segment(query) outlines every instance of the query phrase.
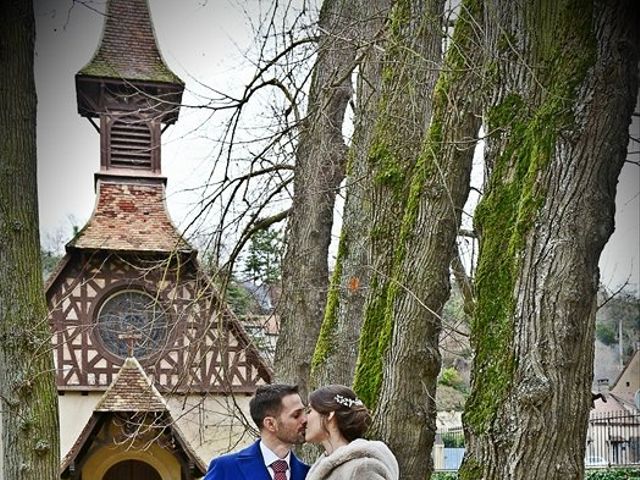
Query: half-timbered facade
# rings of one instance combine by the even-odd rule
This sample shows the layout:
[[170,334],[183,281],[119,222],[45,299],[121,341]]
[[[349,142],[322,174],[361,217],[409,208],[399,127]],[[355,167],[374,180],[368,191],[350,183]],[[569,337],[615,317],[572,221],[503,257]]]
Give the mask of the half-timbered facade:
[[[198,477],[202,464],[217,453],[249,441],[242,415],[257,385],[271,381],[271,371],[239,323],[217,296],[214,286],[197,261],[197,254],[171,222],[165,204],[166,179],[161,172],[160,139],[162,130],[177,121],[184,84],[164,63],[158,50],[146,0],[108,0],[103,34],[94,58],[76,75],[78,113],[93,123],[100,135],[100,167],[95,175],[96,201],[92,217],[66,246],[66,255],[48,281],[46,293],[50,314],[61,418],[61,446],[65,461],[62,472],[65,478],[103,480],[108,479],[159,478],[163,480],[185,480]],[[122,376],[117,376],[126,362],[134,362],[145,381],[133,382],[131,388],[147,388],[149,383],[166,412],[157,414],[180,431],[179,439],[191,460],[178,452],[178,470],[157,470],[140,440],[132,443],[128,450],[119,452],[116,464],[103,447],[110,437],[124,434],[117,427],[122,412],[112,415],[107,423],[100,409],[105,400],[104,393],[122,390]],[[135,391],[122,397],[121,410],[134,419],[141,409],[140,404],[125,402],[137,396]],[[163,449],[160,439],[154,450]],[[177,438],[171,431],[168,438]]]
[[238,322],[219,305],[208,279],[202,274],[192,257],[183,260],[159,255],[144,255],[110,251],[70,251],[62,269],[48,289],[48,299],[54,335],[53,339],[59,391],[103,391],[109,386],[127,354],[128,343],[132,343],[133,354],[145,367],[145,372],[156,381],[161,391],[176,393],[229,393],[229,386],[236,393],[252,393],[257,385],[269,377],[269,372]]

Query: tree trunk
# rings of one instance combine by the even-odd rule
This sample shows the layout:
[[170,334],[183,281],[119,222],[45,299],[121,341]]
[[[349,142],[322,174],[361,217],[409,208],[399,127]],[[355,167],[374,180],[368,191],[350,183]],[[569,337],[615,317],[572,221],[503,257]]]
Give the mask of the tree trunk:
[[544,0],[536,3],[495,0],[487,3],[489,49],[493,54],[497,81],[487,118],[489,135],[486,154],[492,172],[482,201],[476,211],[476,223],[480,236],[480,252],[476,280],[477,301],[472,329],[472,342],[475,352],[471,394],[463,417],[467,433],[467,452],[460,474],[461,479],[559,479],[583,479],[586,430],[591,398],[595,302],[599,279],[598,259],[612,231],[617,178],[625,158],[628,127],[638,86],[639,16],[632,0],[613,2]]
[[3,449],[0,477],[6,480],[53,480],[59,478],[59,443],[57,395],[54,379],[53,359],[50,348],[50,335],[40,262],[36,176],[36,98],[33,68],[35,26],[32,2],[14,1],[4,5],[0,15],[0,72],[0,179],[0,359],[1,445]]
[[317,58],[314,67],[309,96],[308,114],[302,126],[296,158],[293,201],[288,229],[282,279],[283,293],[278,309],[281,323],[274,361],[276,380],[298,384],[303,398],[307,395],[311,360],[323,317],[329,279],[327,258],[330,241],[336,192],[344,177],[346,150],[342,132],[345,111],[353,93],[351,73],[355,66],[356,49],[353,40],[357,38],[359,0],[324,0],[319,19],[320,35]]
[[382,61],[383,56],[380,46],[383,42],[385,26],[392,0],[370,0],[363,3],[362,37],[359,42],[363,50],[363,59],[359,65],[356,95],[355,124],[353,139],[349,151],[346,184],[346,195],[340,241],[335,269],[332,276],[325,314],[312,362],[312,387],[334,383],[352,385],[358,352],[357,348],[370,273],[368,231],[372,214],[369,186],[370,171],[367,159],[380,98]]
[[439,348],[442,309],[450,293],[450,264],[457,254],[456,241],[463,207],[468,197],[473,154],[480,123],[478,112],[478,98],[481,85],[482,53],[478,23],[482,17],[481,1],[463,1],[449,50],[433,94],[433,112],[427,137],[410,183],[411,187],[394,256],[393,280],[390,284],[385,312],[386,323],[390,326],[388,347],[383,356],[383,378],[373,425],[373,435],[384,439],[396,454],[403,479],[424,479],[431,475],[433,468],[430,452],[432,448],[436,429],[436,385],[441,363]]
[[382,90],[379,110],[368,154],[369,182],[371,217],[368,237],[371,260],[371,274],[368,293],[364,309],[362,333],[360,337],[358,361],[354,381],[354,389],[369,408],[375,408],[382,379],[382,356],[388,345],[390,327],[385,314],[404,209],[409,189],[409,179],[419,156],[431,114],[431,97],[441,59],[443,0],[420,1],[398,0],[391,11],[390,30],[385,47]]

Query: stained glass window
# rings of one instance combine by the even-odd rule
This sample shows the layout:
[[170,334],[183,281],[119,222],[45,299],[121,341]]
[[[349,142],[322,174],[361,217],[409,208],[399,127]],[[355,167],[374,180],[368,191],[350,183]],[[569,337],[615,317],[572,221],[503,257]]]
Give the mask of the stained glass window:
[[122,358],[128,357],[131,348],[135,357],[142,358],[150,356],[162,349],[166,343],[168,328],[167,316],[160,303],[148,294],[138,290],[124,290],[113,295],[104,302],[98,314],[97,319],[96,331],[106,349],[113,354]]

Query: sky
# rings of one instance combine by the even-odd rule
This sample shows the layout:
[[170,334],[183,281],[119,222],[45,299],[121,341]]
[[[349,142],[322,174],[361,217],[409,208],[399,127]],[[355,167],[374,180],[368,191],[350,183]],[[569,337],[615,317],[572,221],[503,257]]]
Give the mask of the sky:
[[[99,168],[99,136],[89,121],[77,115],[74,76],[94,55],[102,30],[104,1],[36,0],[36,51],[35,68],[38,99],[38,178],[41,238],[45,248],[50,249],[69,240],[74,225],[82,227],[89,218],[94,206],[94,174]],[[151,13],[160,50],[168,66],[187,83],[183,102],[192,105],[200,102],[199,95],[208,95],[210,87],[225,91],[237,92],[246,84],[254,69],[243,60],[243,53],[250,49],[252,41],[251,22],[258,21],[264,0],[149,0]],[[174,224],[183,229],[192,217],[197,199],[197,188],[208,174],[209,159],[214,147],[209,138],[215,137],[218,123],[213,119],[206,123],[210,112],[200,109],[182,108],[179,121],[163,135],[162,170],[167,179],[167,205]],[[637,291],[640,279],[640,166],[627,164],[621,173],[616,202],[616,229],[602,255],[600,263],[602,282],[613,290],[629,279],[631,289]],[[640,139],[640,119],[635,116],[631,132]],[[640,143],[636,143],[633,151],[640,152]],[[639,152],[632,159],[640,160]]]

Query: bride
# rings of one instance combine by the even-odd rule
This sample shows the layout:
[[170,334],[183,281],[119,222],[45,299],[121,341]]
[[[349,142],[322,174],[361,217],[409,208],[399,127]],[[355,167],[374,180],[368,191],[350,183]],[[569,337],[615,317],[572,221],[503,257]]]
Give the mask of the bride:
[[305,480],[347,480],[352,479],[399,480],[399,469],[397,461],[391,450],[382,442],[367,440],[362,437],[371,423],[371,417],[368,410],[350,388],[340,385],[331,385],[317,389],[310,394],[306,434],[306,442],[321,444],[325,451],[311,468]]

